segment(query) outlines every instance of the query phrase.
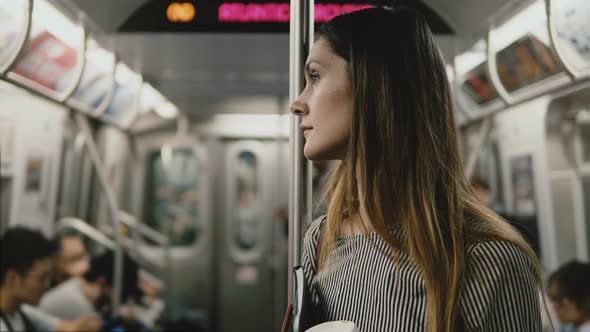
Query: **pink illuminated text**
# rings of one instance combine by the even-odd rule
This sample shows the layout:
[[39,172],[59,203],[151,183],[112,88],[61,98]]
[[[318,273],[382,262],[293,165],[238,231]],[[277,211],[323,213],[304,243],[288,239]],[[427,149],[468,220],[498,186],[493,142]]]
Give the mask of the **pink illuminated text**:
[[[224,3],[219,7],[218,14],[219,22],[239,22],[244,23],[248,22],[285,23],[289,22],[290,18],[290,4],[268,3],[263,4],[251,3]],[[315,4],[314,13],[315,22],[326,22],[338,15],[372,7],[372,5],[346,4]]]

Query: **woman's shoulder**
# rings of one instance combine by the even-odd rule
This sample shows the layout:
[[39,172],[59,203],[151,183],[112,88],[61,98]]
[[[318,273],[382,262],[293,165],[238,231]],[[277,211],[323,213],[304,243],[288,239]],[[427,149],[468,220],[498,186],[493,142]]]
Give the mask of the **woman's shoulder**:
[[315,219],[309,224],[305,233],[304,240],[304,242],[309,242],[314,244],[314,246],[316,245],[318,240],[321,233],[322,228],[328,216],[324,215]]
[[513,242],[505,240],[486,240],[472,243],[467,246],[466,256],[467,270],[467,277],[475,273],[480,276],[482,273],[497,277],[507,277],[517,275],[534,275],[535,268],[534,264],[522,248]]
[[317,244],[321,233],[322,227],[325,222],[327,217],[324,215],[313,220],[309,225],[305,233],[303,244],[303,248],[302,263],[306,276],[310,278],[316,273],[316,260]]
[[468,331],[479,331],[483,330],[498,331],[540,331],[540,309],[536,271],[534,263],[520,246],[513,242],[501,240],[490,240],[473,243],[467,246],[465,276],[461,298],[461,314]]

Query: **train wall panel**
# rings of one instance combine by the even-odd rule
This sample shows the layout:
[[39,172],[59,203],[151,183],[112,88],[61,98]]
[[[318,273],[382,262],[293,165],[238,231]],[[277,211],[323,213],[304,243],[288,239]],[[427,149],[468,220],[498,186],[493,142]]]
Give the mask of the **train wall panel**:
[[2,104],[0,111],[0,118],[12,120],[14,135],[11,139],[11,164],[9,168],[10,180],[12,189],[11,194],[9,225],[22,225],[40,229],[48,236],[52,235],[55,215],[61,154],[61,146],[64,124],[69,111],[61,105],[36,96],[16,87],[3,83],[0,89],[0,97]]

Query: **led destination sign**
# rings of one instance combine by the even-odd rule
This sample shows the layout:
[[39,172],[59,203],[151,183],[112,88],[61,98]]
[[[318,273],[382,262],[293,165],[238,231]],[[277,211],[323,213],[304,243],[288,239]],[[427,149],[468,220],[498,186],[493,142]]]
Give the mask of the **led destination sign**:
[[[289,33],[290,5],[289,0],[232,0],[224,1],[202,0],[153,0],[148,2],[131,15],[128,20],[120,26],[119,31],[124,32],[154,32],[169,31],[192,32],[268,32]],[[392,0],[316,0],[314,10],[315,23],[320,24],[328,21],[338,15],[376,6],[388,5]],[[448,34],[453,32],[447,23],[427,6],[416,0],[415,5],[424,15],[429,22],[433,31],[439,34]]]
[[[255,3],[224,3],[220,5],[218,12],[218,18],[219,22],[238,22],[247,23],[251,22],[288,23],[290,19],[290,5],[282,3],[267,3],[263,4]],[[316,4],[314,10],[315,23],[326,22],[338,15],[372,7],[374,5],[360,4]]]

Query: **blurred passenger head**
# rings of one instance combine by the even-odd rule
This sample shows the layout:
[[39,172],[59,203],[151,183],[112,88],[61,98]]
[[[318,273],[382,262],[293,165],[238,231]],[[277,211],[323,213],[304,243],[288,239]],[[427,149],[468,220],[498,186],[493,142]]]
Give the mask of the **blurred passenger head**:
[[[327,194],[328,203],[326,248],[333,247],[347,216],[359,214],[359,191],[371,223],[378,233],[394,247],[403,247],[420,266],[426,283],[428,331],[455,331],[465,262],[465,241],[492,239],[511,241],[521,248],[538,268],[537,283],[541,287],[540,271],[535,254],[518,233],[478,201],[466,178],[459,152],[451,92],[444,61],[426,20],[412,2],[393,8],[371,8],[338,16],[321,27],[308,57],[305,70],[306,88],[291,105],[291,112],[300,116],[305,138],[304,155],[314,161],[341,159],[340,166],[333,174]],[[403,244],[388,231],[393,223],[403,223],[407,236]],[[330,250],[323,250],[319,260],[320,268],[325,264]],[[485,223],[487,227],[472,227],[476,222]]]
[[590,321],[590,264],[573,261],[562,266],[549,277],[547,286],[547,290],[550,300],[558,319],[562,322],[578,326],[586,322]]
[[32,305],[37,305],[41,297],[49,287],[53,270],[54,256],[57,250],[56,245],[45,237],[38,231],[18,227],[16,228],[8,229],[0,239],[0,283],[3,291],[10,291],[15,300],[20,304],[24,303]]
[[59,279],[62,280],[72,277],[79,277],[83,276],[89,268],[89,259],[84,242],[81,235],[76,230],[66,229],[58,234],[57,239],[59,247],[59,256],[58,267]]
[[490,207],[492,203],[492,199],[489,185],[487,181],[481,177],[476,176],[471,180],[471,184],[477,198],[484,206]]
[[[114,282],[114,262],[115,256],[113,252],[109,250],[91,259],[89,270],[84,275],[84,279],[90,287],[91,292],[89,300],[99,307],[111,301]],[[139,288],[138,272],[139,272],[137,263],[132,259],[128,255],[124,254],[124,262],[122,296],[122,302],[131,299],[139,300],[142,294]]]

